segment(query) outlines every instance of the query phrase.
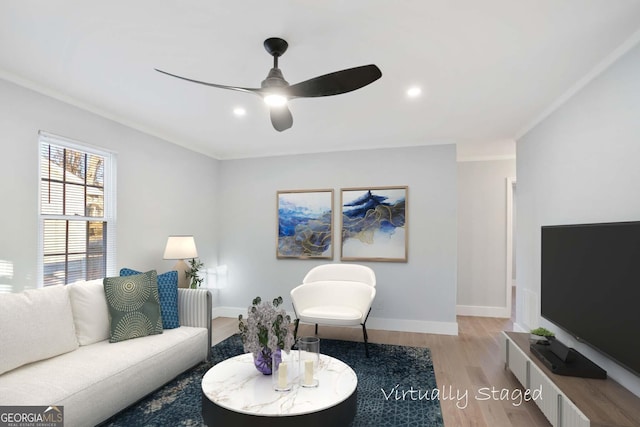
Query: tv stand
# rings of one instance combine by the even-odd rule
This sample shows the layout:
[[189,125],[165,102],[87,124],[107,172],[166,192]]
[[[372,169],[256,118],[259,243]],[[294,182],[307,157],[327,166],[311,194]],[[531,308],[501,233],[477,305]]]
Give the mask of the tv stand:
[[567,348],[559,342],[555,345],[563,346],[565,351],[559,354],[554,349],[554,345],[530,344],[530,350],[533,355],[543,362],[548,369],[555,374],[575,377],[601,379],[607,379],[607,372],[601,368],[573,348]]
[[596,426],[619,427],[640,427],[640,398],[610,378],[604,379],[585,378],[563,375],[552,370],[561,370],[572,364],[575,372],[577,366],[582,366],[577,351],[558,351],[565,361],[552,352],[549,345],[541,345],[544,358],[540,359],[534,352],[538,347],[530,346],[529,333],[503,332],[500,341],[505,368],[510,370],[526,391],[541,390],[531,396],[541,395],[535,403],[554,427],[592,427]]

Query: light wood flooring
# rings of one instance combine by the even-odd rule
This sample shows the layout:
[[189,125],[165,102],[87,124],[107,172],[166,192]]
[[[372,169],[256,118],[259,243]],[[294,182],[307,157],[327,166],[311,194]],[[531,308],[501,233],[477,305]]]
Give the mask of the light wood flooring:
[[[453,336],[374,330],[368,330],[370,342],[376,343],[422,347],[427,347],[431,350],[438,388],[453,391],[453,399],[439,399],[446,427],[484,426],[491,427],[509,427],[550,426],[534,402],[521,402],[514,400],[487,399],[493,389],[500,391],[504,389],[513,397],[513,390],[522,388],[511,372],[505,369],[502,361],[498,339],[501,330],[512,330],[512,319],[485,318],[458,316],[459,336]],[[362,332],[360,328],[344,328],[320,326],[318,337],[362,342]],[[237,332],[237,319],[229,318],[215,318],[213,322],[213,344],[217,343]],[[299,335],[314,335],[313,325],[300,325]],[[467,402],[465,409],[457,408]],[[467,400],[461,397],[468,391]]]

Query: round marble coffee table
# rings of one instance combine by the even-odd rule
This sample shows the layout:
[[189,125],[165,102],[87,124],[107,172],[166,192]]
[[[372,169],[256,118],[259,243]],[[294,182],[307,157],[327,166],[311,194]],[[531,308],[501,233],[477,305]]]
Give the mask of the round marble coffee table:
[[252,354],[248,353],[225,360],[212,367],[202,378],[202,417],[208,426],[290,426],[305,427],[334,425],[347,426],[354,418],[356,413],[357,377],[354,371],[342,361],[326,355],[320,355],[319,367],[316,377],[319,381],[319,386],[314,388],[301,387],[297,380],[290,391],[280,392],[273,389],[271,376],[265,376],[258,372],[254,366]]

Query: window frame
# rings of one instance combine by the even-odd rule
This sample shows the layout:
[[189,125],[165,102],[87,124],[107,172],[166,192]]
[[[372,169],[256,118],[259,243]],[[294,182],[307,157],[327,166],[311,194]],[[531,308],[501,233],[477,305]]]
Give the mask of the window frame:
[[[105,250],[105,277],[115,275],[116,269],[116,169],[117,156],[115,152],[90,145],[89,144],[39,130],[37,143],[38,163],[38,187],[37,191],[38,201],[38,287],[44,287],[44,267],[45,263],[44,242],[45,220],[83,221],[88,228],[89,222],[104,222],[106,235]],[[103,170],[103,201],[104,205],[102,217],[97,217],[73,215],[44,214],[42,200],[43,160],[42,153],[43,145],[50,145],[102,157],[104,161]],[[85,259],[89,256],[89,248],[86,248]],[[65,249],[65,257],[73,253]],[[65,277],[65,284],[71,283]],[[77,280],[87,280],[86,275],[83,279]]]

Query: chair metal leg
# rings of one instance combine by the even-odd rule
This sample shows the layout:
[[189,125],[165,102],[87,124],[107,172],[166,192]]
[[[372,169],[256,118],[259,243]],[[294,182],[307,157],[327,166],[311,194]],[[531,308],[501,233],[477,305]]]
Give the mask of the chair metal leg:
[[363,336],[364,340],[366,357],[369,358],[368,345],[368,334],[365,326],[371,311],[370,307],[369,310],[362,325],[363,331]]
[[297,333],[299,325],[299,319],[295,319],[294,337],[294,341],[298,340],[297,339]]
[[319,334],[318,333],[318,324],[315,324],[315,335]]
[[366,357],[369,358],[368,343],[368,336],[365,324],[363,323],[362,325],[364,342],[365,350]]

